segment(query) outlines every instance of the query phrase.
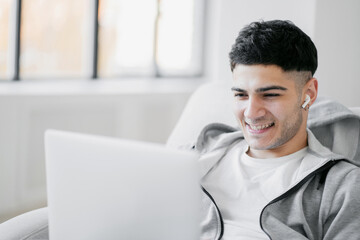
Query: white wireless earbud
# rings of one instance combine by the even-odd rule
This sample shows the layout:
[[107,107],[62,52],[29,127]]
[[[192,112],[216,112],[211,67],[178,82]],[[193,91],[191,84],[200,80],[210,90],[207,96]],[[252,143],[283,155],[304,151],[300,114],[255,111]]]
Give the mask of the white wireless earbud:
[[306,106],[307,106],[311,99],[310,96],[306,94],[306,97],[304,102],[302,106],[303,109],[304,107],[304,110]]

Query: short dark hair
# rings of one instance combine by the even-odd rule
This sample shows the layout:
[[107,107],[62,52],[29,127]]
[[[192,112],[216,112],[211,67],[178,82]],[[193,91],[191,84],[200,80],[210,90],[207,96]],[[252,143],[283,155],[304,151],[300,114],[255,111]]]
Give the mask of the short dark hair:
[[240,32],[229,54],[231,67],[232,72],[237,64],[252,65],[256,64],[271,65],[276,65],[280,67],[285,71],[290,71],[294,70],[299,71],[311,71],[313,76],[318,66],[317,55],[317,50],[314,44],[308,35],[307,35],[290,21],[284,20],[274,20],[270,21],[265,21],[253,22],[243,28]]

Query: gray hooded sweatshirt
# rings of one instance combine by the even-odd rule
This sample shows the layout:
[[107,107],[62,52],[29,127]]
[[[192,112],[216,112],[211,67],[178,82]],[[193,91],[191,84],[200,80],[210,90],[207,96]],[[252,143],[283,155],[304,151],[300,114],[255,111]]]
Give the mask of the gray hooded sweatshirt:
[[[283,193],[268,203],[263,209],[259,219],[260,227],[270,239],[326,239],[330,240],[360,239],[360,170],[359,166],[360,160],[360,146],[359,142],[360,130],[360,117],[356,115],[340,104],[327,99],[318,99],[310,110],[308,121],[308,152],[300,166],[301,178]],[[201,154],[200,160],[201,177],[206,176],[231,148],[242,148],[247,147],[242,132],[238,129],[223,124],[213,123],[204,128],[193,148]],[[224,231],[224,226],[220,211],[216,204],[216,200],[203,188],[202,209],[201,240],[221,239]]]

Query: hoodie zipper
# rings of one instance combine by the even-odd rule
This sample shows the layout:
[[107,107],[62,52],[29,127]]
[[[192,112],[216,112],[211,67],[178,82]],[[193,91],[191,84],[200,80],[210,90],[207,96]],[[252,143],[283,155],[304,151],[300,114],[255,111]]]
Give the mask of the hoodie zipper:
[[222,216],[220,211],[215,201],[208,191],[202,186],[201,187],[203,191],[210,199],[215,206],[218,214],[219,215],[220,223],[220,234],[218,240],[220,240],[222,238],[224,231],[224,225]]
[[341,161],[339,159],[337,160],[330,160],[322,166],[315,170],[305,177],[298,183],[290,189],[278,197],[269,202],[262,210],[260,216],[259,220],[260,222],[260,226],[263,232],[268,236],[270,240],[272,239],[270,235],[264,230],[263,226],[262,221],[261,221],[264,210],[270,205],[280,200],[285,198],[291,194],[295,192],[305,183],[312,177],[321,172],[325,171],[329,169],[339,161]]

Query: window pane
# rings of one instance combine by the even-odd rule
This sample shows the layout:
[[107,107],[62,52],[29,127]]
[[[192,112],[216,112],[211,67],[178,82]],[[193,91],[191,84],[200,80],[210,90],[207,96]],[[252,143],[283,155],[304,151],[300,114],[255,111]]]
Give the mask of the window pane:
[[89,36],[89,30],[91,22],[89,16],[91,9],[89,3],[92,1],[82,0],[22,0],[22,8],[20,42],[20,74],[21,78],[68,77],[77,77],[84,76],[87,62],[84,59],[91,57],[86,55],[89,50],[89,45],[86,40]]
[[99,0],[99,33],[98,72],[100,77],[119,76],[124,76],[128,75],[137,76],[148,76],[153,74],[154,36],[154,31],[157,5],[156,0]]
[[197,43],[201,40],[203,27],[201,23],[203,10],[201,5],[201,1],[197,0],[183,0],[179,1],[169,0],[160,0],[160,15],[158,27],[158,41],[157,62],[161,75],[191,75],[198,74],[200,70],[200,59],[202,50],[202,46]]
[[8,66],[8,51],[9,45],[8,47],[9,31],[9,18],[10,4],[10,0],[0,0],[0,79],[5,79]]

